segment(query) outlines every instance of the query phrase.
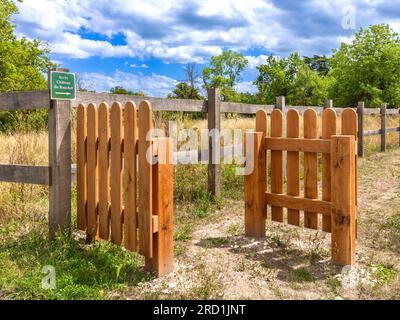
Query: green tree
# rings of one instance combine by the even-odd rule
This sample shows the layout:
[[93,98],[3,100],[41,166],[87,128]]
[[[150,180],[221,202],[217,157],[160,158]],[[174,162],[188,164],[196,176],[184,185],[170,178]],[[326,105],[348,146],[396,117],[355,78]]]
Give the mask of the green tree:
[[15,27],[12,23],[12,16],[17,13],[17,8],[14,1],[10,0],[2,0],[0,3],[0,34],[1,38],[0,45],[0,92],[21,91],[30,90],[47,89],[47,83],[46,79],[43,75],[50,68],[55,66],[48,57],[49,50],[46,43],[36,39],[31,41],[25,38],[17,39],[14,34]]
[[136,92],[130,91],[126,89],[121,86],[117,86],[110,89],[110,93],[115,94],[129,95],[138,96],[145,96],[143,92],[140,91]]
[[388,25],[383,24],[370,26],[367,30],[362,28],[355,34],[355,37],[351,44],[342,43],[339,50],[335,50],[330,62],[332,69],[329,73],[335,80],[332,86],[332,95],[339,106],[356,105],[358,101],[365,101],[367,106],[376,107],[385,102],[394,107],[400,107],[400,40],[398,34],[393,31]]
[[258,89],[258,97],[260,102],[274,104],[277,96],[286,96],[287,102],[293,105],[321,105],[326,97],[330,82],[329,78],[323,77],[309,67],[307,63],[303,60],[297,52],[291,54],[288,58],[284,58],[269,56],[265,64],[258,66],[259,75],[254,83]]
[[207,89],[214,87],[221,88],[221,94],[226,101],[236,101],[240,98],[240,94],[237,93],[234,88],[237,83],[241,80],[241,74],[248,64],[248,62],[242,54],[229,50],[217,56],[211,57],[210,66],[203,69],[203,77],[204,87]]
[[[49,50],[46,43],[37,39],[33,40],[29,40],[23,37],[18,40],[14,33],[15,26],[12,22],[12,18],[18,11],[14,0],[0,0],[0,92],[25,91],[47,89],[47,82],[44,75],[48,69],[55,66],[48,57]],[[5,131],[10,131],[18,129],[30,130],[31,129],[41,129],[47,125],[47,114],[46,110],[33,110],[35,111],[5,112],[0,112],[0,130]]]
[[192,86],[185,82],[181,82],[176,85],[176,86],[172,93],[168,95],[168,98],[175,99],[194,99],[199,100],[203,99],[196,87],[192,87]]

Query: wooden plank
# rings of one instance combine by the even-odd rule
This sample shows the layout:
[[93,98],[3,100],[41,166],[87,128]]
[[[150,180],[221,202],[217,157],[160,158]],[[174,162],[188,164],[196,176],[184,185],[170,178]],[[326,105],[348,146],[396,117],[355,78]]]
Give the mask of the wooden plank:
[[[268,133],[267,126],[267,112],[264,110],[258,110],[256,114],[256,132],[261,132],[263,133],[262,140],[262,144],[261,146],[262,150],[265,160],[264,159],[265,165],[264,174],[262,178],[262,185],[264,185],[264,192],[268,192],[268,174],[267,170],[268,166],[267,154],[266,143],[265,139],[266,139]],[[265,220],[267,217],[267,208],[265,208],[264,210],[264,214]]]
[[[271,192],[281,194],[283,191],[283,152],[281,151],[271,150]],[[271,114],[271,137],[282,137],[283,133],[283,114],[279,109],[275,109]],[[271,212],[272,220],[274,221],[283,222],[283,210],[281,207],[271,206]]]
[[385,152],[386,150],[386,110],[387,106],[388,105],[384,104],[380,106],[381,122],[381,152]]
[[122,212],[123,208],[122,187],[122,145],[123,133],[122,110],[122,106],[119,102],[115,102],[111,108],[110,124],[111,136],[111,160],[110,169],[111,191],[110,193],[111,197],[111,241],[115,244],[121,245],[123,236],[122,229]]
[[268,113],[271,113],[275,106],[273,105],[264,105],[248,104],[229,102],[221,102],[221,113],[228,113],[249,114],[256,114],[258,110],[262,109]]
[[[323,154],[322,157],[322,200],[327,201],[331,201],[331,154]],[[336,127],[337,117],[336,112],[332,109],[329,108],[323,111],[322,118],[322,139],[331,139],[331,136],[336,135]],[[331,218],[323,215],[322,220],[322,230],[326,232],[331,232]]]
[[[71,101],[51,100],[48,116],[48,124],[49,132],[48,136],[49,146],[49,164],[51,172],[51,184],[49,190],[49,235],[50,239],[54,239],[57,232],[64,232],[70,234],[71,230],[71,152],[72,145],[71,142]],[[56,71],[69,71],[66,69],[56,69]],[[35,105],[29,101],[29,105]],[[50,80],[50,71],[48,78]]]
[[49,109],[50,104],[49,91],[32,91],[20,92],[0,93],[0,111],[10,111],[22,110],[35,109]]
[[220,195],[221,181],[220,149],[220,142],[219,138],[221,130],[221,116],[220,111],[221,105],[219,89],[217,88],[212,88],[208,90],[208,114],[207,112],[208,119],[209,141],[209,153],[208,176],[208,190],[212,195],[216,196]]
[[264,134],[263,132],[248,132],[246,135],[246,142],[250,147],[253,142],[253,150],[246,157],[246,166],[252,168],[252,173],[244,176],[245,189],[244,193],[245,201],[245,232],[246,236],[255,237],[259,238],[265,236],[266,219],[265,210],[266,212],[265,203],[265,186],[266,166],[265,159],[266,161],[265,153],[262,147],[262,138]]
[[329,154],[331,152],[330,147],[331,142],[327,139],[313,139],[291,138],[274,138],[266,138],[266,148],[270,150],[277,150],[295,152],[321,153]]
[[[355,139],[357,139],[357,120],[358,120],[356,112],[350,108],[346,108],[343,112],[341,116],[342,120],[342,135],[350,135],[354,136]],[[355,155],[355,184],[354,182],[355,188],[355,199],[356,207],[358,204],[358,180],[357,155]],[[357,220],[357,210],[356,208],[355,216],[356,222]],[[356,228],[354,232],[357,237],[357,229]],[[357,223],[355,223],[354,227],[357,228]]]
[[296,211],[303,210],[309,212],[320,213],[328,217],[331,215],[331,204],[330,202],[317,199],[302,198],[302,197],[286,195],[285,194],[265,193],[265,201],[267,205],[282,207],[288,208]]
[[98,199],[98,152],[97,148],[98,130],[98,116],[97,109],[95,104],[89,104],[87,111],[87,191],[88,195],[87,206],[87,242],[94,240],[97,234],[98,212],[97,213]]
[[124,244],[125,248],[131,251],[137,251],[137,229],[138,225],[136,211],[137,213],[137,204],[136,197],[137,193],[136,182],[137,178],[136,174],[137,166],[136,162],[137,148],[137,109],[134,102],[129,102],[125,105],[124,116],[124,192],[125,196],[124,225]]
[[355,262],[355,226],[356,222],[355,215],[356,210],[355,195],[355,180],[356,176],[355,169],[355,159],[354,136],[332,136],[332,160],[331,164],[332,178],[332,263],[340,265],[353,265]]
[[131,101],[138,105],[144,100],[149,101],[152,105],[154,111],[174,111],[183,112],[181,111],[190,112],[207,112],[207,106],[206,101],[202,100],[178,99],[155,98],[127,95],[118,94],[102,93],[82,92],[78,92],[76,101],[73,101],[73,105],[77,106],[81,103],[86,104],[93,102],[99,104],[103,102],[111,105],[116,102],[119,102],[123,105]]
[[98,114],[98,153],[99,158],[98,162],[99,170],[99,234],[100,239],[108,240],[110,236],[110,221],[109,210],[110,188],[110,157],[109,153],[110,145],[109,147],[110,132],[109,117],[110,117],[108,104],[102,102],[99,107]]
[[364,138],[363,140],[364,134],[364,115],[365,111],[364,106],[364,102],[359,102],[357,108],[358,123],[357,142],[357,147],[358,149],[357,153],[359,157],[363,157],[364,155],[364,143],[363,145]]
[[160,138],[155,140],[159,148],[158,163],[152,166],[153,174],[153,217],[157,217],[157,228],[158,232],[153,234],[153,259],[146,258],[146,265],[148,269],[156,272],[157,276],[163,276],[173,271],[174,263],[173,251],[174,247],[173,242],[173,175],[172,152],[172,144],[173,142],[171,138]]
[[151,221],[153,212],[152,203],[152,164],[148,161],[146,156],[147,152],[151,147],[151,141],[147,137],[148,132],[152,129],[152,109],[149,101],[143,101],[139,107],[139,140],[138,144],[139,152],[139,252],[148,259],[153,258],[153,248],[152,225]]
[[[287,181],[287,194],[291,196],[300,196],[300,187],[299,168],[300,164],[299,159],[299,152],[294,151],[288,151],[287,154],[287,164],[286,169]],[[299,113],[293,109],[289,109],[286,116],[287,126],[287,138],[299,138]],[[300,226],[300,215],[299,210],[295,210],[289,208],[287,212],[288,212],[288,223],[290,224]]]
[[386,132],[388,133],[389,132],[400,132],[400,127],[393,127],[391,128],[386,128]]
[[27,184],[46,185],[50,185],[50,167],[46,166],[15,165],[0,164],[0,182],[23,183]]
[[368,136],[381,135],[381,130],[379,129],[375,130],[372,130],[364,131],[363,135],[364,137]]
[[324,106],[324,110],[326,109],[333,108],[333,100],[329,99],[326,99],[325,102]]
[[[314,199],[318,198],[318,178],[317,153],[310,153],[306,152],[304,155],[304,194],[305,198]],[[314,109],[307,109],[304,114],[304,139],[316,139],[318,135],[317,114]],[[318,214],[314,212],[306,211],[304,213],[304,226],[308,228],[314,229],[318,229]]]
[[87,136],[87,111],[85,106],[81,104],[78,106],[77,113],[77,227],[79,230],[86,231],[87,223],[87,154],[86,150]]

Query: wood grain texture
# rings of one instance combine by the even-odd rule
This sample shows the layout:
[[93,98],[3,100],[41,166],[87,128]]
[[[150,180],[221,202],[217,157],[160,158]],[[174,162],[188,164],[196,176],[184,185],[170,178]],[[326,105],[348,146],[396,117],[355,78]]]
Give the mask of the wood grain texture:
[[303,210],[309,212],[321,213],[325,216],[330,217],[331,213],[331,203],[329,202],[317,199],[312,199],[304,198],[296,196],[292,196],[283,194],[266,193],[265,198],[266,204],[276,206],[292,209],[296,211]]
[[386,150],[386,112],[387,106],[388,105],[384,104],[380,107],[381,125],[381,152],[385,152]]
[[123,236],[122,229],[122,213],[123,209],[122,184],[122,146],[123,132],[122,111],[122,107],[120,103],[117,102],[112,105],[111,110],[110,122],[111,126],[111,160],[110,169],[111,191],[110,193],[111,197],[111,241],[115,244],[121,245]]
[[[306,152],[304,155],[304,194],[305,198],[314,199],[318,198],[318,180],[317,153],[310,153]],[[316,111],[312,109],[308,109],[304,114],[304,139],[316,139],[318,134],[317,115]],[[304,226],[308,228],[314,229],[318,229],[318,214],[314,212],[304,211]]]
[[91,241],[94,240],[97,234],[98,222],[97,208],[98,204],[98,152],[97,148],[98,128],[98,114],[96,105],[90,103],[87,109],[87,187],[88,191],[87,212],[87,241]]
[[274,138],[266,138],[266,145],[267,149],[272,150],[284,150],[292,152],[297,152],[320,153],[324,153],[328,154],[331,152],[330,147],[331,142],[327,139],[313,139],[291,138]]
[[245,201],[245,232],[246,236],[255,237],[259,238],[265,236],[266,218],[265,211],[266,213],[265,202],[265,176],[266,174],[265,153],[262,147],[263,133],[261,132],[248,132],[246,135],[246,142],[250,147],[253,143],[253,150],[246,157],[246,166],[251,166],[253,170],[250,174],[244,176],[245,189],[244,193]]
[[[51,100],[48,115],[48,125],[49,135],[48,133],[49,149],[48,151],[51,180],[51,184],[49,190],[49,235],[50,239],[54,239],[57,232],[71,233],[71,162],[72,154],[71,150],[72,146],[71,139],[71,101]],[[32,105],[34,101],[28,101],[27,106]],[[60,68],[56,71],[67,71],[69,70]]]
[[22,183],[31,184],[44,185],[49,186],[51,181],[50,180],[50,167],[46,166],[15,165],[0,164],[0,182]]
[[[271,192],[279,194],[283,193],[283,152],[281,151],[271,150]],[[283,113],[278,109],[274,109],[271,114],[271,137],[282,137],[283,133]],[[271,215],[273,221],[283,222],[283,207],[271,206]]]
[[[346,108],[341,115],[342,125],[341,129],[342,135],[353,135],[358,144],[357,135],[358,130],[357,126],[358,122],[358,118],[357,114],[354,110],[350,108]],[[358,204],[358,166],[357,153],[355,156],[355,185],[354,183],[355,191],[355,199],[356,207]],[[355,228],[354,232],[357,238],[357,208],[355,214],[356,223],[354,224],[354,228]],[[360,104],[363,106],[363,103]]]
[[49,90],[42,91],[32,91],[20,92],[0,93],[0,110],[11,111],[33,109],[49,109],[50,103]]
[[137,229],[138,225],[137,220],[137,203],[136,199],[137,193],[136,183],[137,179],[136,171],[137,139],[138,135],[137,128],[137,109],[134,102],[129,102],[125,105],[124,116],[124,192],[125,196],[124,215],[124,244],[125,248],[131,251],[137,251]]
[[152,154],[151,147],[152,149],[150,138],[152,137],[147,138],[147,134],[152,128],[152,110],[150,102],[144,100],[139,107],[139,140],[138,144],[139,150],[139,252],[148,259],[153,258],[153,241],[152,218],[153,211],[152,204],[152,165],[147,158],[147,152],[150,150],[149,154]]
[[150,259],[146,258],[146,265],[148,269],[155,271],[158,276],[163,276],[173,271],[174,266],[173,247],[174,249],[173,240],[173,175],[172,152],[172,138],[159,138],[154,142],[158,144],[159,155],[158,156],[159,162],[152,166],[153,176],[153,207],[154,217],[158,217],[157,222],[157,226],[158,232],[153,234],[153,258]]
[[[300,196],[300,182],[299,169],[300,167],[299,152],[294,151],[287,151],[287,168],[286,172],[287,178],[287,194],[291,196]],[[300,133],[299,126],[299,113],[293,109],[289,109],[286,116],[287,128],[287,138],[298,138]],[[288,215],[287,219],[289,224],[300,226],[300,215],[299,210],[288,208]]]
[[[266,193],[268,190],[268,160],[267,155],[266,142],[265,140],[268,134],[267,121],[267,112],[264,110],[258,110],[256,114],[256,132],[262,132],[263,134],[262,139],[262,143],[261,147],[263,151],[262,151],[265,159],[264,162],[264,166],[265,166],[262,184]],[[264,212],[265,220],[267,217],[267,207],[266,206]]]
[[110,189],[110,156],[109,152],[110,144],[109,140],[110,138],[110,119],[109,106],[105,103],[101,103],[99,107],[98,114],[99,121],[98,128],[99,131],[98,136],[99,164],[99,236],[101,239],[108,240],[110,236],[110,220],[109,211]]
[[86,150],[87,136],[87,111],[85,106],[81,104],[78,106],[77,113],[77,227],[79,230],[86,231],[87,223],[87,154]]
[[[331,201],[331,154],[323,154],[322,157],[322,200],[327,201]],[[322,139],[331,139],[332,135],[336,135],[336,127],[337,117],[336,112],[332,109],[325,109],[322,115]],[[331,217],[322,216],[322,230],[326,232],[331,232]]]
[[339,265],[353,265],[355,262],[355,226],[356,222],[355,215],[356,211],[355,194],[355,180],[356,176],[355,169],[355,149],[354,136],[332,136],[332,160],[331,164],[332,180],[332,263]]

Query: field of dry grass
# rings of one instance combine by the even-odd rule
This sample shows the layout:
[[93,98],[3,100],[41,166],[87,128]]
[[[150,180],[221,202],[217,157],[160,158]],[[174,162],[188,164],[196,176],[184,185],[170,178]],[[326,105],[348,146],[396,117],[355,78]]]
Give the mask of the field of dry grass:
[[[398,134],[388,134],[388,153],[377,153],[379,146],[379,137],[366,138],[366,157],[359,162],[359,215],[358,262],[354,270],[347,274],[330,265],[329,250],[329,238],[327,234],[269,222],[266,238],[262,241],[256,241],[243,237],[243,221],[242,182],[234,173],[233,167],[225,166],[223,170],[223,198],[213,199],[205,192],[207,167],[199,165],[177,166],[175,174],[175,252],[177,264],[175,272],[163,279],[156,279],[142,271],[143,261],[140,256],[128,254],[124,250],[105,243],[85,245],[80,233],[74,232],[73,240],[67,240],[61,237],[57,243],[49,245],[45,239],[48,204],[47,199],[48,191],[46,187],[0,183],[0,298],[48,298],[52,299],[107,298],[140,298],[192,298],[309,299],[365,299],[400,298],[399,262],[400,246],[400,154]],[[47,132],[20,132],[12,135],[0,134],[0,163],[45,165],[48,159]],[[53,262],[60,270],[60,290],[49,293],[40,289],[41,266]],[[222,127],[228,129],[254,129],[254,118],[227,117],[222,120]],[[207,128],[207,120],[184,120],[178,125],[187,128]],[[380,117],[367,116],[365,130],[378,129]],[[398,118],[388,118],[388,127],[399,125]]]

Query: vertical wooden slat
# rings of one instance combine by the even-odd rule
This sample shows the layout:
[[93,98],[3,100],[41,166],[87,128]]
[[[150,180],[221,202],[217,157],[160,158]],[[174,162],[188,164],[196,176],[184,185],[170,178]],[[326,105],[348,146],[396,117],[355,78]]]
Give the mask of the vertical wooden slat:
[[116,244],[120,245],[122,242],[122,211],[123,207],[122,192],[122,141],[123,137],[122,118],[122,107],[120,103],[116,102],[111,106],[111,168],[110,172],[111,188],[111,241]]
[[87,186],[88,197],[87,206],[87,241],[91,241],[97,236],[97,216],[98,194],[98,152],[97,148],[98,130],[98,118],[97,109],[95,105],[91,103],[88,107],[87,112]]
[[[357,124],[358,118],[357,114],[354,110],[350,108],[346,108],[342,113],[341,118],[342,124],[341,131],[342,135],[350,135],[354,136],[358,143],[360,142],[357,139],[357,132],[359,132],[359,130],[357,130]],[[355,184],[354,182],[355,190],[355,199],[356,207],[358,204],[358,180],[357,155],[355,155]],[[357,211],[356,209],[355,216],[356,221],[355,226],[355,234],[357,238]],[[364,102],[360,104],[363,106]]]
[[125,104],[124,117],[124,192],[125,196],[124,215],[124,244],[125,248],[131,251],[137,251],[137,218],[136,211],[137,213],[136,190],[136,157],[137,151],[136,147],[137,143],[137,109],[134,102],[129,102]]
[[[265,139],[267,136],[267,112],[264,110],[258,110],[256,113],[256,132],[262,132],[263,134],[261,148],[262,146],[263,153],[265,160],[265,167],[264,171],[265,171],[262,178],[263,179],[262,183],[264,186],[264,192],[268,192],[268,171],[267,169],[268,167],[267,152],[265,144]],[[265,208],[264,213],[265,218],[267,218],[267,208]]]
[[158,232],[154,233],[153,238],[153,259],[146,259],[147,268],[156,272],[158,276],[163,276],[173,270],[174,261],[173,256],[173,175],[172,152],[172,138],[160,138],[155,140],[158,145],[158,163],[152,166],[153,174],[153,212],[158,218]]
[[148,151],[151,147],[151,141],[147,140],[147,134],[152,128],[152,110],[150,102],[146,101],[142,101],[139,107],[139,250],[140,254],[144,255],[147,259],[151,259],[153,256],[152,213],[153,215],[152,204],[152,164],[148,161],[147,156]]
[[[287,194],[293,196],[300,196],[299,164],[299,152],[287,152]],[[294,109],[289,109],[286,116],[287,126],[287,138],[299,138],[299,113]],[[288,209],[288,223],[290,224],[300,226],[300,217],[299,210]]]
[[253,142],[253,150],[248,150],[248,154],[246,156],[246,166],[251,167],[253,172],[244,176],[245,190],[244,194],[245,196],[245,232],[246,236],[255,237],[259,238],[265,236],[266,217],[265,216],[265,176],[266,174],[265,153],[262,148],[262,142],[263,132],[250,132],[246,134],[246,144],[251,147],[251,139]]
[[[281,151],[271,150],[271,193],[283,194],[283,152]],[[283,116],[282,112],[278,109],[274,109],[271,114],[271,137],[282,137],[283,133]],[[271,206],[271,215],[273,221],[283,222],[283,208],[279,207]]]
[[85,231],[87,226],[87,155],[86,151],[87,135],[87,112],[86,108],[83,104],[79,104],[77,111],[77,229]]
[[[331,158],[330,154],[323,154],[322,157],[322,200],[331,201]],[[322,116],[322,139],[331,139],[331,135],[336,135],[336,127],[337,117],[336,112],[332,109],[328,108],[323,111]],[[322,230],[326,232],[331,232],[331,217],[323,215],[322,220]]]
[[108,240],[110,235],[109,214],[109,194],[110,190],[109,177],[109,139],[110,135],[109,122],[109,106],[105,103],[101,103],[99,107],[98,116],[99,141],[98,145],[99,153],[99,236],[101,239]]
[[355,213],[356,209],[355,202],[355,149],[354,136],[332,136],[331,154],[332,160],[331,164],[332,180],[332,263],[340,265],[353,265],[355,261]]
[[[309,198],[314,199],[318,198],[318,185],[317,187],[318,180],[317,153],[304,153],[304,194],[305,198]],[[317,117],[317,112],[313,109],[307,109],[304,114],[304,139],[316,139],[318,134]],[[304,211],[304,226],[308,228],[314,229],[318,229],[318,213]]]

